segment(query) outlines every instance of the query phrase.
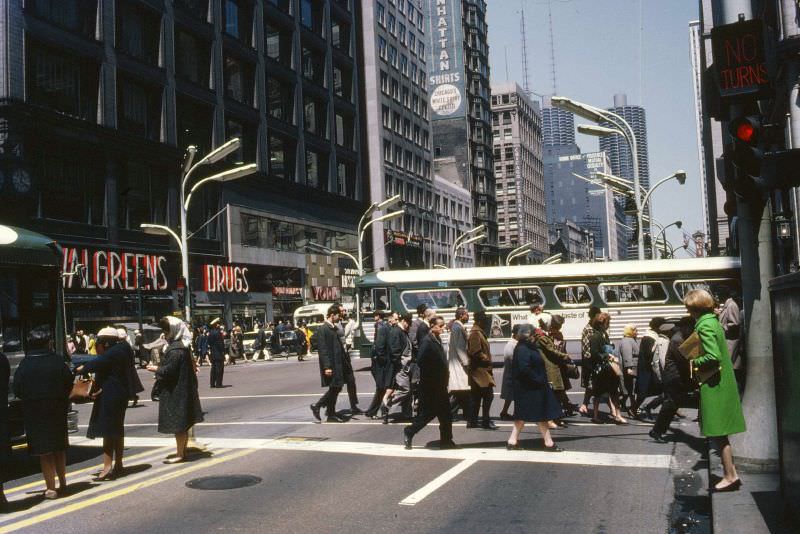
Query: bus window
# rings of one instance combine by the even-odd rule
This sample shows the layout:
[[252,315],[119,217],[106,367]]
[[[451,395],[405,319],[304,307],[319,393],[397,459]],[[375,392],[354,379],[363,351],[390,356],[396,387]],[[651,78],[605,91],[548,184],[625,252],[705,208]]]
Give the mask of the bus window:
[[21,327],[19,312],[19,291],[18,278],[10,272],[3,271],[3,275],[0,278],[0,346],[4,352],[14,352],[22,350]]
[[402,293],[400,298],[407,311],[415,311],[420,304],[424,304],[433,309],[442,310],[454,310],[465,305],[465,301],[459,289],[447,289],[445,290],[424,290],[406,291]]
[[501,307],[528,307],[535,304],[544,305],[545,301],[544,294],[540,287],[536,286],[519,286],[515,287],[507,287],[485,288],[478,291],[479,298],[484,308]]
[[373,288],[371,289],[365,289],[361,291],[361,309],[362,313],[367,313],[376,310],[389,310],[390,308],[389,293],[387,288]]
[[571,285],[558,285],[554,287],[554,291],[556,298],[562,306],[587,306],[592,304],[593,298],[588,286],[584,284],[573,284]]
[[688,292],[695,289],[703,289],[710,292],[720,303],[724,302],[728,297],[735,297],[739,295],[738,289],[739,285],[737,281],[732,279],[710,279],[706,280],[681,280],[675,281],[674,286],[676,292],[679,298],[683,300]]
[[660,281],[641,282],[603,283],[598,285],[598,290],[602,299],[607,304],[633,304],[645,302],[666,302],[667,298],[666,290]]

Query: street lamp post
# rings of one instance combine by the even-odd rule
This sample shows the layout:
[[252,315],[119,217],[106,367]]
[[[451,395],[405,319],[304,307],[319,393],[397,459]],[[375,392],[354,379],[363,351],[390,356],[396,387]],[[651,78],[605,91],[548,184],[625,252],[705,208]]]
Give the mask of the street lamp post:
[[516,248],[509,252],[506,258],[505,263],[506,266],[510,266],[512,261],[516,258],[527,255],[531,251],[533,247],[533,243],[527,243]]
[[652,242],[652,255],[655,259],[655,254],[657,250],[657,245],[659,236],[663,235],[665,256],[666,254],[666,245],[667,241],[666,236],[666,229],[675,225],[679,230],[682,226],[682,221],[678,220],[663,227],[662,227],[660,231]]
[[454,269],[457,264],[456,260],[457,256],[457,252],[460,247],[479,241],[485,238],[487,234],[479,234],[487,227],[483,224],[482,224],[466,232],[455,239],[452,246],[451,257],[451,264]]
[[233,138],[212,151],[197,162],[193,164],[197,150],[194,144],[188,147],[183,167],[179,193],[180,205],[180,236],[170,229],[162,225],[148,224],[140,224],[141,228],[147,233],[172,236],[178,243],[181,256],[181,270],[184,281],[184,320],[191,326],[191,293],[189,277],[189,264],[187,218],[187,214],[192,195],[202,185],[209,182],[225,182],[235,180],[257,172],[257,164],[249,164],[240,166],[203,178],[193,185],[187,196],[186,188],[192,174],[200,167],[207,164],[212,164],[222,160],[240,147],[242,141],[238,138]]

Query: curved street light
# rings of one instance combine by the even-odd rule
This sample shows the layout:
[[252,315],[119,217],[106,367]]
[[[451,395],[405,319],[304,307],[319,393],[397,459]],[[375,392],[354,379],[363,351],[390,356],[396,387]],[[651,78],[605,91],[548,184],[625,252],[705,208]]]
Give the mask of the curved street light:
[[[468,244],[475,242],[472,238],[477,234],[485,230],[485,224],[482,224],[466,232],[455,239],[451,249],[451,264],[454,269],[456,266],[457,252],[459,248]],[[484,235],[481,239],[486,236]]]
[[506,266],[510,266],[512,261],[517,258],[527,255],[531,251],[533,247],[533,243],[527,243],[516,248],[509,252],[506,258],[505,263]]
[[662,227],[660,231],[652,242],[652,250],[651,254],[655,260],[655,254],[657,250],[659,240],[659,236],[663,236],[665,257],[666,255],[666,245],[667,241],[666,236],[666,230],[670,227],[675,226],[680,230],[683,224],[681,220],[678,220],[674,222]]

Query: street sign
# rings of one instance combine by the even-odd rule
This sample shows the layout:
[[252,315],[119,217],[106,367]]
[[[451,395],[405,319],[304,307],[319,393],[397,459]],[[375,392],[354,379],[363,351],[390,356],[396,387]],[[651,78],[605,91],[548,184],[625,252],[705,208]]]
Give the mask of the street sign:
[[763,22],[759,20],[748,20],[726,25],[714,27],[711,32],[713,59],[719,94],[722,99],[739,99],[743,97],[760,99],[772,95],[771,83],[766,59]]

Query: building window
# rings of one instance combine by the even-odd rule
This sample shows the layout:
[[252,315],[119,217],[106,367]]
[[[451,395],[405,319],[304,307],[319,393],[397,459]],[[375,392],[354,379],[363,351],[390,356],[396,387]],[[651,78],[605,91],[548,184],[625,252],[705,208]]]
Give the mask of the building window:
[[347,23],[334,20],[332,20],[331,27],[331,43],[334,48],[350,56],[350,27]]
[[334,92],[337,96],[351,102],[352,92],[352,75],[349,69],[335,65],[333,68],[333,74]]
[[306,185],[310,187],[327,190],[327,157],[324,155],[312,150],[306,150]]
[[104,192],[105,188],[104,175],[100,171],[104,166],[104,162],[98,161],[95,155],[72,150],[62,153],[49,146],[34,146],[31,151],[32,172],[36,183],[39,187],[38,211],[43,218],[96,225],[105,225],[103,209],[105,204]]
[[281,11],[285,13],[290,14],[292,0],[267,0],[269,4],[270,4],[276,7]]
[[26,76],[28,101],[33,104],[43,106],[76,117],[94,122],[97,120],[98,79],[99,65],[88,61],[81,61],[73,55],[42,46],[37,43],[29,42],[26,48],[27,59],[26,64],[27,69]]
[[266,49],[267,58],[268,57],[285,66],[290,67],[292,60],[292,31],[265,23]]
[[386,60],[387,58],[387,43],[385,38],[381,36],[378,36],[378,45],[379,55],[382,59]]
[[224,75],[225,95],[230,98],[249,106],[252,106],[254,101],[253,95],[254,89],[254,70],[252,66],[233,57],[225,56]]
[[300,0],[300,14],[301,24],[306,28],[318,34],[322,34],[322,19],[323,15],[322,10],[322,2],[314,0]]
[[353,118],[338,111],[335,116],[336,122],[336,143],[339,145],[352,150],[353,148],[353,133],[354,135]]
[[153,167],[144,163],[128,161],[120,166],[121,171],[118,177],[118,225],[122,228],[134,230],[139,230],[142,223],[148,223],[165,224],[167,212],[168,181],[164,179],[163,169]]
[[162,92],[161,88],[150,87],[122,76],[118,81],[117,88],[118,92],[117,119],[118,128],[123,131],[144,137],[154,141],[160,140],[161,126],[161,116]]
[[355,198],[355,191],[356,187],[355,178],[355,167],[353,163],[342,161],[337,161],[337,191],[339,195],[351,198]]
[[191,16],[204,21],[208,21],[208,0],[174,0],[176,7],[184,8],[182,9]]
[[254,163],[256,159],[257,131],[258,129],[257,125],[244,122],[232,119],[227,119],[225,125],[226,139],[238,138],[241,139],[241,145],[239,149],[228,157],[228,161]]
[[321,86],[324,86],[325,75],[324,70],[325,60],[325,56],[324,52],[320,52],[303,46],[302,51],[302,73],[304,77],[315,82]]
[[380,25],[384,27],[385,28],[386,27],[385,18],[385,9],[383,4],[379,3],[377,3],[376,9],[377,15],[377,19]]
[[175,36],[176,74],[180,77],[192,82],[200,84],[207,88],[209,84],[210,54],[210,44],[182,30],[176,29]]
[[176,116],[178,140],[178,147],[184,149],[191,145],[196,145],[198,154],[206,154],[212,149],[212,142],[213,111],[211,106],[193,100],[187,97],[179,96],[176,99]]
[[35,16],[87,38],[96,39],[97,12],[97,0],[27,0],[24,7]]
[[274,118],[290,124],[294,122],[293,118],[294,100],[294,88],[292,84],[277,79],[271,76],[267,76],[267,91],[269,115]]
[[253,20],[252,6],[245,0],[223,0],[223,26],[225,33],[237,39],[248,46],[251,46],[252,42],[251,36]]
[[307,132],[317,135],[321,137],[326,137],[326,128],[327,106],[322,102],[304,94],[304,127]]
[[290,139],[272,135],[269,139],[269,175],[273,177],[292,181],[294,179],[295,161],[296,145],[295,141]]
[[117,47],[120,52],[137,58],[157,66],[159,62],[160,34],[160,16],[154,12],[140,6],[131,5],[126,1],[120,0],[117,4],[116,31],[117,35]]

